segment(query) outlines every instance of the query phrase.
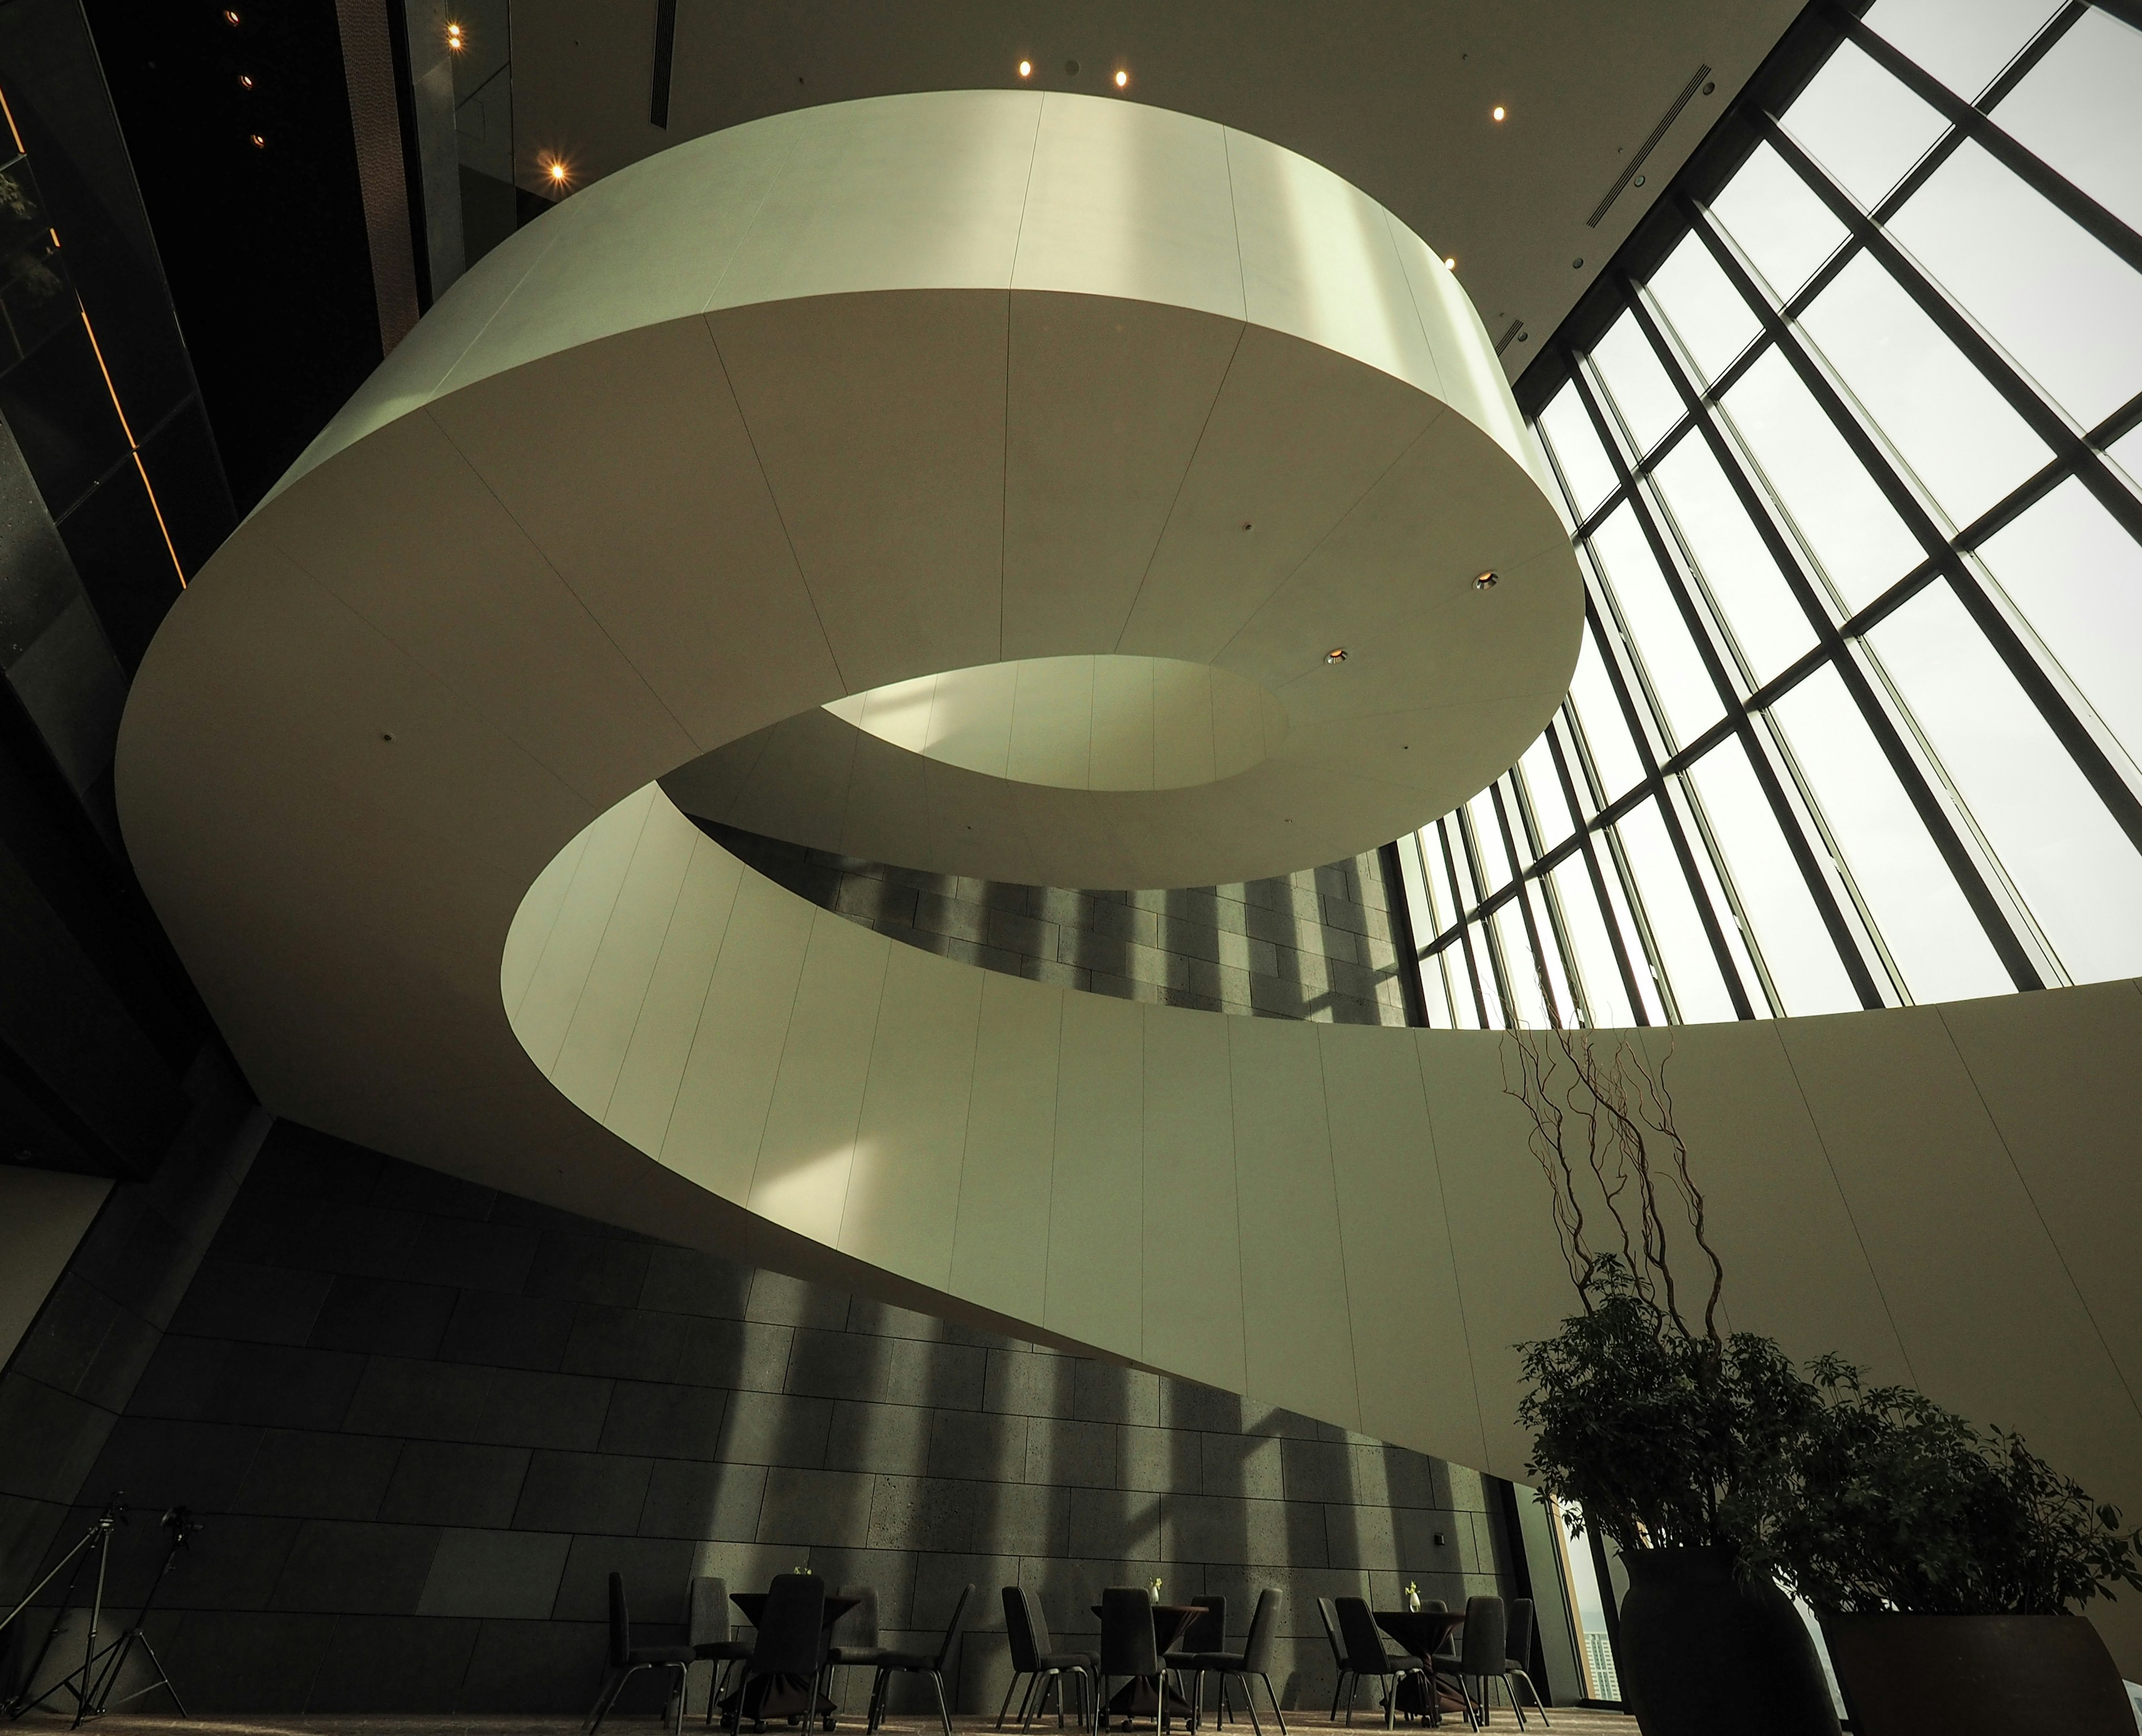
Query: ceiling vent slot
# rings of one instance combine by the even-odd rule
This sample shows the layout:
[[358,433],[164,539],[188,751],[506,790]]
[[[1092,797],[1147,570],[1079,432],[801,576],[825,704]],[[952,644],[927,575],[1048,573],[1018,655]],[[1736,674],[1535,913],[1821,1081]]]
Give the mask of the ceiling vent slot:
[[651,125],[666,129],[669,124],[676,24],[676,0],[658,0],[649,116]]
[[1666,110],[1587,219],[1587,227],[1597,229],[1613,205],[1642,169],[1648,158],[1713,71],[1709,65],[1700,65]]
[[1522,318],[1513,320],[1494,346],[1495,353],[1498,355],[1503,354],[1516,338],[1523,328],[1524,323]]

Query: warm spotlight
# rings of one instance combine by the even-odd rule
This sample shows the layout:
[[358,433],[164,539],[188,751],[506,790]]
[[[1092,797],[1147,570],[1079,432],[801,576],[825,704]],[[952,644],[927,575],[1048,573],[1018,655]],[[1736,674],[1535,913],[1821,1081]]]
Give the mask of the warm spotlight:
[[1349,653],[1345,647],[1337,647],[1328,651],[1326,654],[1327,664],[1335,665],[1347,660]]
[[241,24],[242,21],[240,14],[235,9],[225,9],[221,15],[227,24],[234,27]]
[[1491,118],[1498,123],[1506,120],[1506,107],[1498,104],[1491,111]]
[[554,185],[562,186],[568,181],[570,175],[569,168],[561,160],[551,160],[545,167],[545,175]]
[[251,145],[257,149],[264,149],[265,141],[264,136],[258,133],[253,133],[249,137]]
[[1454,256],[1446,256],[1443,262],[1447,269],[1454,271],[1456,263]]
[[242,89],[250,91],[255,88],[254,81],[251,76],[247,74],[239,74],[238,81]]
[[1498,576],[1493,570],[1487,570],[1478,575],[1473,581],[1475,589],[1483,591],[1494,588],[1498,582]]
[[462,27],[457,22],[449,22],[447,26],[447,42],[450,52],[458,53],[463,51],[466,45]]
[[1128,71],[1118,70],[1113,76],[1113,81],[1118,89],[1127,87],[1128,81]]
[[1030,77],[1032,73],[1032,62],[1029,60],[1022,59],[1018,65],[1018,76],[1023,79]]

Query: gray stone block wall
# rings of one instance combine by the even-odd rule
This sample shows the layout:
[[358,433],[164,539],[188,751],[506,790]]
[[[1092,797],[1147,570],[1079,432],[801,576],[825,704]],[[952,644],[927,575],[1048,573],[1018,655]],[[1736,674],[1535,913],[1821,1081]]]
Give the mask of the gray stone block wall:
[[1100,1589],[1162,1576],[1172,1597],[1223,1592],[1238,1636],[1263,1586],[1286,1594],[1276,1682],[1287,1704],[1328,1703],[1332,1671],[1313,1600],[1355,1592],[1388,1605],[1408,1579],[1449,1601],[1511,1586],[1498,1488],[1475,1474],[1231,1395],[1043,1349],[632,1235],[278,1124],[80,1491],[68,1531],[115,1487],[142,1512],[114,1551],[114,1602],[138,1601],[160,1556],[155,1512],[184,1502],[205,1526],[166,1584],[149,1631],[195,1710],[582,1712],[602,1657],[606,1575],[621,1571],[647,1640],[679,1637],[689,1576],[711,1572],[748,1590],[795,1566],[877,1587],[890,1644],[933,1645],[963,1584],[976,1585],[975,1619],[958,1662],[959,1703],[993,1711],[1008,1677],[999,1588],[1029,1586],[1062,1635],[1091,1634]]
[[1069,890],[941,875],[846,858],[698,819],[710,836],[768,877],[811,901],[908,944],[988,969],[1127,999],[1239,1014],[1391,1026],[1407,1023],[1391,915],[1398,897],[1375,851],[1286,877],[1219,886],[1150,891]]

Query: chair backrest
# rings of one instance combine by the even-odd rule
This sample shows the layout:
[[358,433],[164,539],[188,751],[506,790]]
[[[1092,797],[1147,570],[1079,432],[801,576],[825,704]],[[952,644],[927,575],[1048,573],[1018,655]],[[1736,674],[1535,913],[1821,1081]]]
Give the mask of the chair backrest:
[[1510,1600],[1508,1611],[1506,1647],[1506,1660],[1520,1669],[1530,1672],[1534,1610],[1533,1600],[1528,1598],[1520,1598]]
[[838,1595],[856,1599],[856,1605],[837,1619],[831,1630],[830,1644],[850,1649],[876,1648],[880,1643],[878,1596],[875,1587],[864,1585],[849,1585],[840,1587]]
[[613,1571],[608,1576],[609,1631],[610,1662],[614,1668],[622,1669],[627,1666],[631,1647],[629,1616],[622,1573]]
[[1052,1630],[1047,1620],[1044,1610],[1035,1593],[1022,1589],[1021,1595],[1028,1625],[1038,1656],[1055,1651]]
[[1348,1667],[1345,1649],[1341,1639],[1334,1601],[1330,1597],[1319,1597],[1316,1600],[1319,1612],[1336,1668],[1343,1671]]
[[1367,1601],[1359,1597],[1345,1596],[1335,1600],[1340,1635],[1345,1648],[1345,1668],[1360,1674],[1389,1675],[1394,1669]]
[[1266,1587],[1261,1590],[1251,1623],[1243,1655],[1243,1669],[1247,1674],[1268,1674],[1282,1594],[1276,1588]]
[[1099,1661],[1101,1674],[1113,1676],[1158,1675],[1162,1670],[1154,1628],[1152,1596],[1145,1587],[1110,1587],[1103,1591]]
[[1463,1674],[1483,1676],[1503,1674],[1508,1657],[1506,1607],[1499,1596],[1482,1595],[1468,1598],[1458,1668]]
[[719,1577],[700,1576],[692,1578],[688,1590],[687,1643],[693,1646],[726,1643],[731,1636],[731,1609],[726,1581]]
[[1034,1630],[1034,1615],[1030,1605],[1030,1594],[1019,1586],[1005,1586],[1000,1590],[1013,1671],[1024,1674],[1039,1670],[1041,1649]]
[[1207,1612],[1192,1620],[1177,1645],[1179,1651],[1196,1653],[1216,1653],[1225,1650],[1226,1602],[1225,1595],[1202,1595],[1191,1600],[1192,1604]]
[[1421,1607],[1424,1613],[1448,1613],[1448,1605],[1445,1600],[1439,1599],[1432,1599],[1423,1601]]
[[769,1673],[809,1676],[816,1674],[822,1661],[826,1639],[823,1620],[826,1582],[817,1575],[789,1573],[777,1576],[772,1581],[758,1624],[750,1665],[753,1674]]
[[976,1587],[970,1582],[963,1587],[936,1655],[935,1667],[941,1674],[953,1649],[964,1632],[969,1609]]

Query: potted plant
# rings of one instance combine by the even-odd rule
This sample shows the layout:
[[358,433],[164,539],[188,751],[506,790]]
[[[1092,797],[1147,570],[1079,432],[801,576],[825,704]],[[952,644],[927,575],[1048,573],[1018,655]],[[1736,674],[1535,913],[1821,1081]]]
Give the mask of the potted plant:
[[1767,1502],[1774,1523],[1749,1546],[1750,1566],[1774,1574],[1818,1610],[1855,1727],[1864,1736],[1972,1736],[2042,1731],[2074,1736],[2134,1736],[2135,1718],[2118,1670],[2093,1625],[2071,1611],[2095,1596],[2142,1586],[2142,1531],[2122,1534],[2118,1511],[2097,1505],[2008,1431],[1978,1428],[1909,1388],[1864,1388],[1860,1370],[1830,1357],[1810,1365],[1820,1401],[1804,1419],[1797,1449],[1770,1465],[1788,1480]]
[[[1532,1115],[1531,1147],[1549,1181],[1559,1241],[1581,1308],[1552,1337],[1519,1346],[1528,1388],[1518,1418],[1535,1437],[1529,1471],[1544,1500],[1573,1502],[1618,1552],[1631,1582],[1621,1605],[1618,1662],[1624,1695],[1646,1736],[1837,1736],[1839,1725],[1807,1627],[1769,1574],[1741,1571],[1737,1544],[1771,1527],[1765,1504],[1791,1484],[1782,1462],[1819,1402],[1772,1339],[1718,1329],[1725,1270],[1706,1235],[1705,1201],[1692,1177],[1661,1065],[1652,1073],[1625,1042],[1602,1056],[1585,1033],[1513,1033],[1506,1052],[1506,1088]],[[1674,1271],[1682,1223],[1702,1281],[1692,1292]]]

